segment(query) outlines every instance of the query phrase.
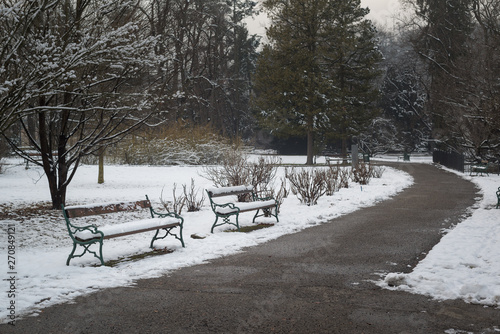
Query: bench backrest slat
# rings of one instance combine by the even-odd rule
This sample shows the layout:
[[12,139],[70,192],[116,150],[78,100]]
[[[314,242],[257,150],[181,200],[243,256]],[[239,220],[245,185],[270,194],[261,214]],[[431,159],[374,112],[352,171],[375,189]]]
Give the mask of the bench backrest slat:
[[212,198],[225,196],[236,195],[251,193],[253,192],[253,187],[251,186],[235,186],[231,187],[211,188],[207,189],[207,194],[208,192],[210,198],[211,196]]
[[142,200],[134,202],[111,203],[103,205],[75,207],[65,208],[65,211],[68,218],[72,218],[103,214],[119,212],[124,211],[130,211],[137,210],[140,208],[151,208],[151,204],[149,200]]

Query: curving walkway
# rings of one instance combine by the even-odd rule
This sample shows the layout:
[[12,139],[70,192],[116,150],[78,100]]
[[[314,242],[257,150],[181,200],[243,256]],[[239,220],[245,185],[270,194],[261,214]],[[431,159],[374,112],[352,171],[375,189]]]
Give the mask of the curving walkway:
[[491,333],[500,327],[500,310],[467,304],[462,301],[436,302],[424,296],[381,289],[370,281],[379,279],[379,272],[408,272],[440,240],[440,230],[460,222],[477,195],[477,190],[472,183],[429,165],[411,164],[394,164],[409,173],[415,178],[415,185],[394,198],[337,219],[331,223],[305,230],[249,249],[243,253],[219,259],[207,264],[181,269],[169,276],[141,281],[134,287],[108,289],[93,295],[78,298],[75,304],[60,305],[48,308],[39,316],[20,320],[15,327],[0,325],[0,332],[45,333],[390,333]]

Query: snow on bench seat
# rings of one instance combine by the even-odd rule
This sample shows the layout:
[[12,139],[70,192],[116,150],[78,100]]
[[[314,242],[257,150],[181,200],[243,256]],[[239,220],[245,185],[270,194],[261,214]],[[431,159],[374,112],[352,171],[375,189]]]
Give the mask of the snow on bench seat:
[[239,211],[242,212],[256,210],[260,208],[266,208],[273,207],[277,204],[275,200],[267,200],[267,201],[245,202],[239,202],[234,204],[236,208],[226,207],[217,207],[216,210],[217,213],[222,215],[226,215],[228,214],[237,212],[239,207]]
[[[161,228],[179,225],[178,219],[171,217],[167,217],[165,218],[152,218],[118,224],[99,227],[96,229],[102,232],[105,240],[106,239],[123,236],[136,233],[145,232],[151,230],[156,230]],[[75,237],[81,240],[90,240],[94,238],[99,238],[100,234],[95,234],[88,230],[75,232]]]
[[[256,218],[261,217],[275,217],[277,223],[279,222],[278,215],[278,202],[274,199],[270,197],[263,198],[259,198],[254,191],[253,185],[242,185],[237,186],[214,188],[208,188],[206,189],[212,210],[216,217],[211,229],[211,233],[213,233],[215,227],[225,224],[234,225],[238,230],[240,230],[238,218],[240,212],[256,211],[252,222],[255,223]],[[243,194],[251,194],[253,201],[249,202],[229,201],[225,203],[218,203],[212,198],[233,195],[241,195]],[[234,223],[229,220],[232,215],[236,218]],[[223,221],[219,223],[219,218]]]
[[[150,248],[153,248],[153,244],[157,240],[163,239],[170,235],[179,240],[184,248],[185,246],[182,234],[184,219],[179,215],[173,212],[162,213],[156,212],[153,208],[149,199],[146,194],[146,199],[142,200],[127,202],[117,202],[71,206],[66,207],[62,204],[62,212],[65,220],[69,235],[73,242],[73,247],[67,259],[66,265],[69,265],[71,259],[84,256],[88,252],[100,260],[101,265],[105,265],[102,252],[103,244],[103,240],[127,235],[156,230],[150,244]],[[141,209],[149,209],[151,217],[113,225],[106,225],[99,227],[93,224],[88,224],[84,226],[74,225],[71,221],[72,218],[79,218],[88,216],[101,215],[128,211],[128,212],[140,210]],[[75,255],[76,247],[83,248],[83,253]],[[90,247],[95,244],[99,246],[97,250],[91,250]]]
[[253,190],[253,186],[249,185],[243,185],[239,186],[235,186],[218,188],[210,188],[206,189],[211,195],[211,197],[227,196],[236,194],[247,193],[251,193]]

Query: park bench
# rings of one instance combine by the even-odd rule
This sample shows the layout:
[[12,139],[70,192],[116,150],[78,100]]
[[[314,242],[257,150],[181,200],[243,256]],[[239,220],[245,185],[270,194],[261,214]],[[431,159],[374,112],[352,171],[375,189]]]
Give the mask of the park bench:
[[[29,165],[30,161],[40,162],[41,164],[42,160],[42,155],[39,151],[33,150],[24,150],[24,153],[30,158],[25,158],[25,169],[29,169]],[[53,157],[57,157],[58,156],[58,152],[57,151],[53,151],[52,154]]]
[[470,168],[470,175],[472,176],[473,173],[475,173],[475,176],[481,175],[482,176],[484,172],[487,176],[489,176],[488,169],[488,164],[480,163],[482,164],[471,165]]
[[475,176],[486,174],[488,177],[490,173],[496,173],[497,175],[500,174],[500,166],[499,164],[494,162],[489,162],[484,160],[470,165],[469,169],[469,173],[472,177],[474,172],[475,173],[474,177]]
[[[183,247],[185,247],[182,235],[183,223],[183,218],[174,213],[157,213],[152,207],[150,201],[146,195],[146,200],[142,200],[131,202],[109,203],[91,205],[73,206],[62,207],[63,215],[65,219],[68,231],[73,243],[73,248],[67,260],[66,265],[69,265],[71,259],[82,256],[88,252],[92,254],[99,259],[102,265],[104,265],[102,252],[103,240],[139,233],[151,231],[156,231],[151,241],[150,248],[153,248],[153,244],[156,240],[163,239],[169,235],[173,236],[180,241]],[[149,209],[151,217],[139,220],[112,225],[98,226],[92,224],[84,226],[78,226],[72,223],[69,219],[98,215],[108,214],[112,213],[137,211],[141,209]],[[82,246],[84,249],[83,253],[79,255],[73,255],[78,245]],[[98,244],[99,248],[98,253],[89,249],[94,244]],[[179,228],[178,235],[171,231],[176,228]],[[166,232],[160,234],[160,230]]]
[[[278,203],[275,199],[268,197],[260,198],[254,191],[253,186],[233,186],[229,187],[212,188],[206,189],[212,210],[216,217],[211,229],[211,233],[213,233],[214,228],[221,225],[226,224],[235,225],[239,232],[240,230],[238,218],[240,213],[251,211],[256,211],[252,222],[255,223],[255,219],[262,216],[269,217],[275,217],[277,222],[279,222],[278,215]],[[223,203],[216,203],[213,198],[231,196],[232,196],[231,201]],[[239,202],[234,196],[246,197],[241,195],[246,195],[251,196],[252,201],[248,202]],[[235,216],[235,223],[230,221],[231,216]],[[222,222],[218,223],[219,218],[222,218]]]
[[325,155],[325,160],[328,165],[335,164],[349,164],[351,163],[351,159],[350,155],[344,156],[345,155],[335,154],[329,154]]

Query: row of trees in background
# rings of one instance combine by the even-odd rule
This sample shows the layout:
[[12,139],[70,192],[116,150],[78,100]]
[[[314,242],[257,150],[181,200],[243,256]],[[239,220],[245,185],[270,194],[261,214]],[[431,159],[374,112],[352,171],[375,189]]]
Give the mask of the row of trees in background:
[[[364,152],[428,150],[430,144],[476,157],[485,158],[498,155],[500,144],[500,121],[498,117],[500,74],[500,0],[401,0],[411,10],[394,31],[378,31],[366,17],[368,10],[360,6],[360,0],[266,0],[261,2],[270,19],[266,43],[259,52],[259,37],[250,35],[243,21],[257,12],[256,0],[0,0],[0,132],[18,154],[43,166],[50,187],[54,209],[65,201],[66,189],[82,159],[92,155],[103,156],[105,150],[136,130],[135,136],[143,135],[147,142],[141,150],[163,145],[166,137],[151,139],[151,133],[164,134],[166,126],[187,127],[198,126],[228,138],[248,138],[261,128],[273,136],[302,138],[307,141],[307,164],[313,164],[313,155],[332,142],[339,143],[344,154],[349,142],[355,135]],[[206,159],[196,154],[196,161]]]
[[352,0],[339,2],[326,0],[294,1],[267,0],[263,2],[271,20],[267,34],[269,42],[261,51],[254,82],[256,96],[255,100],[260,124],[277,136],[299,136],[307,139],[308,164],[312,164],[313,155],[333,139],[342,141],[342,153],[346,152],[346,142],[356,136],[364,152],[372,154],[387,151],[424,151],[436,147],[465,154],[470,159],[499,159],[500,137],[500,122],[498,117],[500,34],[500,0],[401,0],[407,10],[394,31],[375,31],[371,23],[365,19],[366,9],[360,7],[360,1]]
[[[407,9],[407,14],[400,22],[396,40],[393,36],[381,35],[382,40],[390,41],[390,45],[381,43],[386,59],[386,72],[382,87],[382,105],[384,116],[375,120],[376,124],[382,125],[375,141],[371,140],[375,131],[363,138],[373,145],[391,141],[402,143],[408,148],[417,148],[427,141],[443,150],[462,153],[469,159],[489,159],[498,160],[500,156],[499,90],[500,86],[500,0],[456,0],[452,1],[430,0],[402,0]],[[391,136],[389,131],[382,131],[384,127],[391,129],[395,135]]]

